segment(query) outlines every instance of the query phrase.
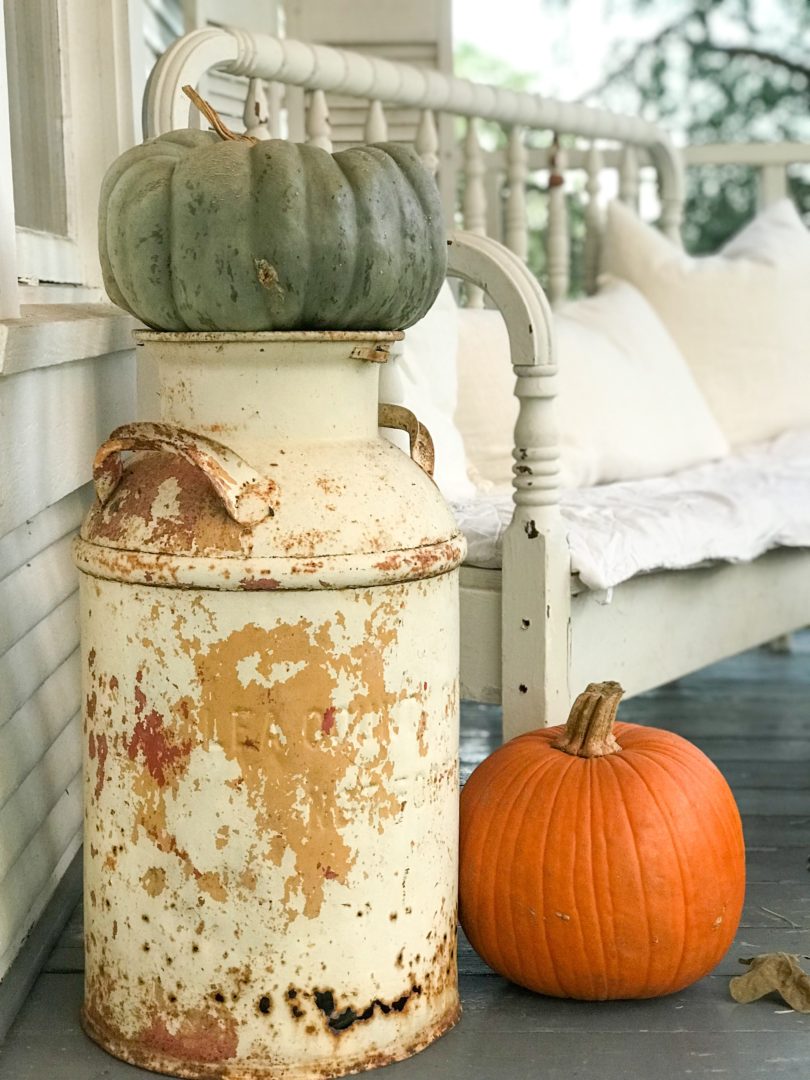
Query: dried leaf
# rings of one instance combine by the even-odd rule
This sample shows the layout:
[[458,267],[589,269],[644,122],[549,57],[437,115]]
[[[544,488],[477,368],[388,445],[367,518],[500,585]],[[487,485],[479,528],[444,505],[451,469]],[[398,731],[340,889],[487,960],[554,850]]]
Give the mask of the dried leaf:
[[750,1003],[774,991],[778,992],[788,1005],[797,1012],[810,1013],[810,976],[799,966],[799,957],[786,953],[762,954],[749,959],[741,959],[740,962],[750,966],[750,970],[744,975],[733,977],[730,981],[731,996],[739,1003]]

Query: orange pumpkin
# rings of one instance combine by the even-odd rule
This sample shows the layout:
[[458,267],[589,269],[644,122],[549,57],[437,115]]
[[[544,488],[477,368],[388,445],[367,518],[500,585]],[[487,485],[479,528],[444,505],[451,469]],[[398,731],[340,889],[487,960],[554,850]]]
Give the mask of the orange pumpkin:
[[553,996],[593,1000],[652,997],[678,991],[712,970],[733,941],[744,900],[745,869],[742,827],[733,795],[719,771],[697,747],[673,733],[614,721],[622,689],[617,683],[591,684],[575,702],[566,726],[538,730],[512,739],[477,767],[463,790],[461,801],[460,919],[472,946],[493,969],[522,986]]

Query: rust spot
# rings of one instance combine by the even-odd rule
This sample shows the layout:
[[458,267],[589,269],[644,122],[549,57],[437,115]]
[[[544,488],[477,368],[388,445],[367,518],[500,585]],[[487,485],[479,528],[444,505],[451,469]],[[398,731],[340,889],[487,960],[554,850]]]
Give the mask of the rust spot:
[[375,998],[372,1002],[360,1009],[349,1006],[342,1009],[337,1009],[333,990],[315,990],[313,995],[316,1006],[325,1016],[328,1029],[335,1034],[339,1034],[347,1030],[356,1023],[369,1021],[378,1009],[384,1016],[392,1012],[403,1012],[411,998],[422,994],[422,986],[413,984],[405,993],[395,1000],[388,1002]]
[[196,879],[199,889],[209,895],[216,901],[223,902],[227,899],[227,891],[221,879],[219,874],[213,871],[202,873],[195,871],[194,875]]
[[[127,748],[129,759],[135,761],[141,752],[149,773],[158,785],[162,787],[185,763],[191,748],[191,742],[174,743],[171,736],[164,727],[164,717],[153,709],[147,715],[140,718],[137,722]],[[136,697],[140,691],[136,687]]]
[[96,691],[94,691],[86,697],[86,715],[89,720],[93,720],[95,717],[97,706],[97,698]]
[[257,887],[257,879],[256,874],[252,871],[248,869],[244,870],[238,875],[237,880],[238,884],[249,891],[255,891]]
[[180,1060],[198,1063],[212,1063],[224,1061],[236,1056],[238,1046],[237,1019],[226,1013],[198,1009],[185,1012],[177,1027],[173,1022],[171,1031],[164,1016],[154,1016],[149,1026],[140,1032],[139,1041],[143,1048],[158,1054],[164,1054]]
[[280,582],[272,578],[243,578],[240,583],[243,589],[249,591],[255,591],[276,590],[280,588]]
[[[385,651],[396,641],[398,609],[388,599],[369,613],[364,641],[342,654],[332,643],[330,622],[315,626],[303,618],[297,624],[267,629],[251,623],[193,656],[201,693],[196,716],[189,718],[185,735],[176,737],[216,742],[239,767],[239,781],[256,816],[259,835],[266,837],[265,858],[279,866],[290,851],[295,863],[286,879],[282,907],[288,919],[318,916],[324,899],[325,865],[343,882],[358,856],[343,833],[359,812],[380,829],[385,818],[394,818],[400,805],[388,787],[393,768],[388,756],[392,707],[409,694],[407,690],[394,692],[385,687]],[[350,736],[369,714],[375,718],[369,733],[374,742],[362,782],[355,775]],[[336,710],[331,699],[339,686],[347,683],[353,688],[346,702],[348,745],[318,737],[335,722]],[[287,678],[268,678],[277,665],[285,665]],[[337,785],[343,785],[347,801],[333,797]],[[164,765],[156,740],[156,765]]]
[[[105,766],[108,753],[108,741],[106,733],[99,733],[95,741],[95,750],[97,755],[96,778],[96,783],[94,791],[95,798],[98,799],[103,789],[105,780]],[[95,756],[91,750],[90,755],[92,759]],[[92,741],[92,732],[90,737]]]
[[328,476],[321,476],[316,478],[315,483],[325,494],[338,494],[344,490],[343,486],[337,482],[332,478]]
[[428,746],[425,738],[427,727],[428,713],[423,709],[421,712],[417,730],[417,735],[418,751],[420,756],[425,757],[428,752]]
[[155,553],[169,551],[179,555],[212,556],[229,552],[250,552],[251,531],[240,526],[229,516],[205,474],[191,463],[174,454],[151,452],[135,456],[125,470],[113,497],[103,506],[96,504],[91,510],[82,531],[83,538],[113,547],[130,549],[134,556],[139,552]]
[[402,560],[400,555],[393,553],[386,558],[386,559],[374,564],[375,568],[383,572],[397,570],[401,566]]
[[428,577],[440,571],[448,565],[458,562],[458,544],[454,541],[436,544],[426,538],[422,546],[402,552],[396,551],[388,552],[386,558],[374,564],[375,569],[383,572],[416,570],[421,576]]
[[164,869],[157,867],[152,867],[143,874],[140,880],[143,888],[150,896],[155,897],[159,895],[163,892],[166,886],[166,875]]
[[337,879],[339,875],[328,866],[324,869],[324,877],[329,880]]
[[336,709],[331,706],[326,709],[323,715],[323,720],[321,725],[321,729],[324,734],[328,734],[333,730],[335,723]]
[[96,652],[93,647],[88,654],[88,665],[91,669],[94,667],[96,656]]
[[113,675],[109,681],[109,687],[110,691],[114,693],[118,690],[119,684],[117,677]]
[[265,1015],[271,1012],[272,1006],[271,998],[267,995],[262,995],[259,1000],[258,1005],[258,1011]]
[[290,567],[290,574],[315,574],[323,568],[323,560],[313,559],[309,559],[299,563],[295,564]]

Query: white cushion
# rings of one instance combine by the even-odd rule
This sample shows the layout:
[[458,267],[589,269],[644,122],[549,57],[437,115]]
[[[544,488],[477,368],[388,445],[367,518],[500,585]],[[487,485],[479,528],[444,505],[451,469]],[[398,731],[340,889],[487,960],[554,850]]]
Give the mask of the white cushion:
[[[810,429],[788,432],[773,440],[742,449],[721,461],[698,466],[672,475],[563,492],[560,508],[566,529],[573,570],[587,588],[598,590],[611,588],[640,573],[664,569],[682,569],[714,560],[747,561],[776,546],[810,547]],[[509,491],[481,492],[476,499],[453,507],[468,544],[467,561],[473,565],[500,568],[502,561],[502,540],[515,509]]]
[[601,265],[608,274],[626,280],[644,293],[680,348],[723,431],[733,445],[769,438],[790,428],[810,424],[810,236],[791,201],[781,199],[762,213],[717,255],[693,259],[617,201],[609,205]]
[[[728,445],[698,390],[686,364],[652,308],[635,288],[618,281],[591,298],[570,302],[554,314],[559,376],[557,414],[561,451],[561,485],[567,488],[660,475],[725,455]],[[459,369],[459,401],[456,416],[472,467],[487,481],[499,486],[511,484],[513,431],[517,410],[505,323],[497,310],[464,310],[460,312]]]
[[[433,306],[425,317],[406,331],[404,342],[392,350],[391,358],[380,370],[380,401],[402,405],[411,410],[430,433],[433,440],[436,456],[434,479],[445,497],[450,500],[462,500],[473,496],[475,488],[468,476],[464,445],[454,421],[457,391],[458,310],[449,283],[445,282]],[[407,435],[385,429],[383,435],[407,452],[408,446]]]

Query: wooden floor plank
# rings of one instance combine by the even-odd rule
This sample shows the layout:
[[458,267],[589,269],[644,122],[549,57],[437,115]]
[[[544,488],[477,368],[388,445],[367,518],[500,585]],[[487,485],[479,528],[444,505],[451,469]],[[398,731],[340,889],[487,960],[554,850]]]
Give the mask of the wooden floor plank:
[[795,702],[785,702],[786,715],[779,715],[766,699],[757,708],[749,701],[744,708],[722,702],[708,703],[702,695],[699,699],[675,702],[666,710],[657,705],[653,709],[652,702],[645,702],[645,707],[629,712],[630,701],[620,715],[629,722],[646,724],[650,726],[671,730],[689,739],[705,737],[728,737],[742,739],[749,733],[758,738],[805,738],[808,726],[807,716],[796,712]]
[[810,793],[807,789],[786,790],[743,787],[734,787],[734,795],[741,814],[745,816],[750,815],[775,816],[794,815],[798,817],[806,815],[810,806]]
[[808,861],[810,854],[806,846],[777,848],[749,846],[746,851],[746,865],[749,882],[789,882],[810,884],[810,875]]
[[[745,969],[740,963],[740,958],[747,958],[764,953],[780,951],[800,955],[810,954],[810,929],[795,929],[784,924],[780,926],[758,927],[741,927],[726,955],[713,971],[711,975],[729,977],[743,973]],[[473,950],[462,931],[459,935],[459,972],[466,975],[491,975],[495,974]]]
[[810,766],[807,761],[770,761],[762,759],[731,760],[721,758],[715,759],[715,763],[735,791],[743,789],[754,789],[781,793],[787,791],[800,793],[804,798],[804,808],[810,807]]
[[[628,1037],[657,1033],[711,1033],[792,1032],[806,1040],[810,1032],[810,1017],[789,1011],[776,999],[763,1001],[757,1010],[737,1004],[728,994],[728,979],[708,977],[679,993],[660,998],[635,1001],[579,1002],[542,996],[524,990],[496,976],[488,978],[467,977],[461,981],[464,992],[464,1013],[461,1024],[485,1022],[489,1030],[500,1035],[512,1035],[522,1032],[566,1034],[577,1033],[595,1038],[608,1033],[623,1033]],[[650,1073],[630,1074],[630,1080],[646,1080]]]
[[84,971],[84,951],[83,946],[65,946],[60,943],[53,951],[43,969],[44,973],[57,974],[78,973]]
[[787,814],[766,816],[747,813],[742,820],[747,847],[790,847],[803,846],[810,850],[810,805],[803,814]]
[[746,901],[741,922],[742,927],[785,927],[799,929],[810,929],[810,874],[807,874],[808,880],[798,884],[783,883],[753,883],[749,880],[746,892]]
[[801,738],[807,737],[807,708],[796,698],[807,693],[806,685],[792,683],[787,687],[758,682],[751,685],[707,683],[697,688],[691,685],[688,689],[663,691],[628,700],[620,705],[620,716],[630,722],[669,728],[688,738],[699,736]]
[[[463,977],[461,982],[464,1013],[458,1026],[415,1058],[386,1068],[385,1080],[463,1080],[474,1077],[504,1080],[644,1080],[654,1074],[668,1078],[783,1078],[807,1080],[809,1019],[768,1000],[741,1007],[728,998],[724,980],[706,979],[679,995],[645,1002],[586,1003],[559,1001],[528,993],[499,978]],[[134,1080],[154,1076],[110,1058],[82,1034],[77,1021],[81,997],[81,977],[76,975],[42,975],[13,1039],[0,1049],[0,1077],[19,1080]]]
[[810,777],[810,747],[810,720],[808,720],[808,734],[806,738],[790,737],[775,738],[768,736],[755,737],[749,736],[698,736],[691,739],[701,750],[715,762],[749,761],[762,762],[789,762],[804,763],[805,776]]

